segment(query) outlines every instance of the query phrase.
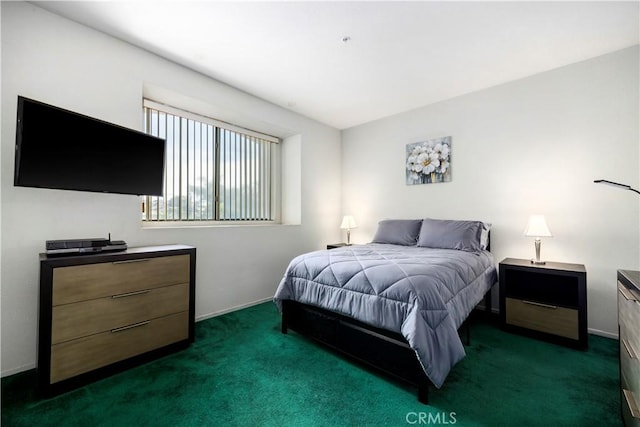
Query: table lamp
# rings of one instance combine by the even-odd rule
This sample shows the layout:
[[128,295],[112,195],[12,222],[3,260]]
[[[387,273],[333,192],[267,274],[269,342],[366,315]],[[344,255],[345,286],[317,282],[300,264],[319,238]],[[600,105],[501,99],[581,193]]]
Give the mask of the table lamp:
[[535,237],[535,245],[536,257],[534,261],[532,258],[531,263],[539,265],[544,265],[546,261],[541,261],[540,258],[541,237],[553,237],[546,223],[545,217],[542,215],[531,215],[528,222],[527,226],[524,232],[524,235],[530,237]]
[[358,227],[352,215],[345,215],[343,218],[340,228],[342,229],[346,229],[347,231],[347,245],[350,245],[350,229]]

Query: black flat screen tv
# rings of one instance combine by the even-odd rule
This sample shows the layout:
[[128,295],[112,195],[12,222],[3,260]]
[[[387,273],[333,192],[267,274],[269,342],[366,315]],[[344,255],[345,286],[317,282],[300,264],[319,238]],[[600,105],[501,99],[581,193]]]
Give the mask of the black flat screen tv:
[[18,98],[14,182],[14,186],[140,195],[163,195],[165,140],[140,132],[20,96]]

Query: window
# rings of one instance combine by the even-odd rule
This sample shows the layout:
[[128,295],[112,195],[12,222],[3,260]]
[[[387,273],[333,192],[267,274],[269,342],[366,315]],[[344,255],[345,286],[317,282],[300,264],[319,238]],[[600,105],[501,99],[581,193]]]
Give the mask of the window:
[[166,139],[164,197],[148,196],[143,197],[143,221],[150,222],[182,221],[187,222],[218,221],[273,221],[275,217],[275,170],[278,139],[195,114],[162,105],[149,100],[144,100],[145,129],[147,133]]

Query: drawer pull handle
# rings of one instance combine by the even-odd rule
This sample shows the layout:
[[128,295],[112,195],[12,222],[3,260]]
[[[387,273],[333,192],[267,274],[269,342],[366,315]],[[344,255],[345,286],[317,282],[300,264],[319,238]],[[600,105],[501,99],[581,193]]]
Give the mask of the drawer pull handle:
[[623,388],[623,393],[628,407],[630,411],[633,418],[635,418],[640,419],[640,410],[637,405],[632,392],[630,390],[624,389]]
[[553,309],[557,309],[559,307],[552,305],[535,302],[523,300],[522,302],[526,304],[532,305],[545,308]]
[[631,359],[638,359],[638,357],[633,348],[627,341],[626,339],[622,339],[622,342],[625,349]]
[[139,327],[146,325],[150,323],[150,321],[143,321],[145,322],[141,322],[134,324],[126,326],[113,329],[111,329],[111,333],[115,333]]
[[114,295],[112,295],[111,299],[115,299],[133,296],[145,294],[151,292],[150,288],[146,290],[143,290],[126,293]]
[[620,292],[627,301],[638,301],[634,294],[627,288],[624,286],[619,284],[618,287],[619,292]]
[[116,261],[112,262],[113,265],[124,264],[130,264],[132,263],[147,262],[151,260],[149,258],[145,258],[143,259],[136,259],[120,261]]

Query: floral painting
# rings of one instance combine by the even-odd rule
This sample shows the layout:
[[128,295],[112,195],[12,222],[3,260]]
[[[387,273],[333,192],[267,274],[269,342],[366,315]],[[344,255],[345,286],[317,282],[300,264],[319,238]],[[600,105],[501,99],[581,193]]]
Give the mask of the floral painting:
[[406,145],[406,185],[447,182],[451,181],[451,137],[438,138]]

